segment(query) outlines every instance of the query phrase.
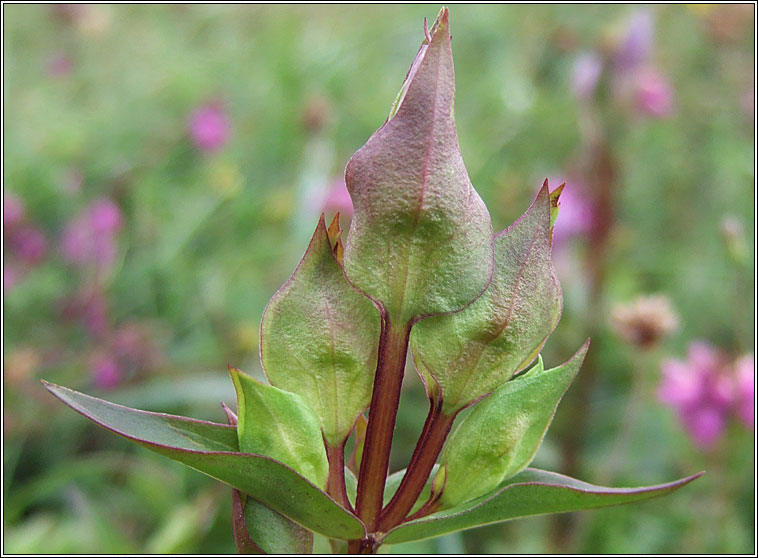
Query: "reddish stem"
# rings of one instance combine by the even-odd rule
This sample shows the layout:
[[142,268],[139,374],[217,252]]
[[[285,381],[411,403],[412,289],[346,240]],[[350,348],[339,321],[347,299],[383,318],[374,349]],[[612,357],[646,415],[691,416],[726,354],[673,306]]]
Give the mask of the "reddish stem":
[[359,474],[356,507],[357,513],[366,526],[369,533],[376,531],[383,500],[383,494],[388,470],[392,438],[395,424],[404,372],[410,329],[410,324],[404,324],[400,327],[393,326],[385,315],[382,324],[377,365],[362,458]]
[[345,442],[337,446],[333,446],[325,441],[325,445],[329,467],[329,474],[326,487],[327,493],[346,509],[354,511],[346,492],[345,477],[344,470],[345,466],[344,461],[344,450]]
[[380,522],[380,530],[385,532],[402,522],[407,516],[418,499],[425,486],[437,458],[442,449],[456,415],[448,416],[441,413],[441,405],[432,404],[422,434],[417,444],[409,465],[397,491],[381,515]]

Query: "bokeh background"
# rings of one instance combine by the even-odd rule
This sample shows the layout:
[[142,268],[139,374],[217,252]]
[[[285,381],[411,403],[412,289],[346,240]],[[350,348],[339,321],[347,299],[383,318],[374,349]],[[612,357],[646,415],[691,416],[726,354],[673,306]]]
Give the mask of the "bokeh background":
[[[350,202],[340,178],[348,158],[384,120],[422,38],[422,18],[434,19],[439,6],[173,5],[4,5],[3,360],[4,552],[9,553],[232,553],[230,490],[219,483],[98,429],[53,399],[38,383],[41,378],[136,407],[225,422],[219,401],[235,401],[226,363],[259,375],[258,328],[263,307],[300,259],[320,212],[342,211],[343,227],[349,224]],[[564,361],[589,335],[594,338],[587,363],[561,405],[534,464],[599,484],[626,486],[655,484],[707,469],[704,477],[671,496],[631,506],[514,521],[422,542],[385,548],[388,552],[493,553],[754,553],[754,66],[754,5],[452,6],[450,17],[457,77],[456,115],[462,152],[470,175],[500,231],[525,210],[544,179],[567,183],[552,250],[565,297],[563,319],[542,353],[548,366]],[[409,364],[392,455],[392,469],[405,467],[426,413],[424,390]]]

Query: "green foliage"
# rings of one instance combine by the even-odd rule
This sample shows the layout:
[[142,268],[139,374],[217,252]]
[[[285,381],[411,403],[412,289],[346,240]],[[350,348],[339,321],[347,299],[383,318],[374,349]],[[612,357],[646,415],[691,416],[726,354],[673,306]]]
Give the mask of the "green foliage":
[[[49,6],[5,5],[4,191],[23,198],[30,221],[40,226],[48,239],[48,258],[4,294],[4,550],[13,553],[97,554],[154,552],[233,553],[229,488],[189,468],[103,432],[38,392],[41,377],[131,406],[219,421],[218,403],[235,397],[222,365],[230,361],[260,379],[258,321],[270,296],[295,266],[321,212],[320,197],[350,155],[379,124],[416,47],[420,18],[430,15],[428,6],[86,6],[70,11]],[[611,124],[616,132],[603,143],[615,160],[611,238],[603,257],[581,235],[553,248],[565,302],[561,325],[542,350],[551,363],[592,333],[591,385],[580,411],[590,417],[575,464],[589,480],[620,486],[647,484],[706,468],[710,473],[679,495],[638,506],[584,513],[566,540],[554,544],[565,516],[502,523],[424,542],[384,546],[390,552],[521,553],[746,553],[754,547],[752,433],[735,424],[711,453],[695,449],[655,395],[658,362],[669,354],[681,355],[692,338],[708,339],[733,354],[750,350],[754,341],[753,207],[754,185],[754,118],[743,101],[752,99],[753,15],[734,17],[740,6],[652,6],[657,43],[653,57],[673,86],[676,112],[667,119],[646,119],[612,110],[589,116],[586,104],[571,95],[572,64],[580,52],[605,49],[621,36],[632,6],[508,5],[453,9],[459,137],[468,172],[499,230],[519,216],[546,174],[568,180],[567,191],[576,191],[588,154],[587,130]],[[110,338],[91,339],[81,324],[60,312],[65,300],[96,278],[62,263],[57,248],[62,230],[84,205],[98,196],[111,196],[125,214],[113,272],[98,278],[109,300],[108,319],[116,326],[130,320],[146,324],[165,359],[124,375],[122,383],[106,395],[93,384],[92,358]],[[666,292],[680,316],[681,328],[653,352],[642,357],[615,336],[606,317],[614,302],[652,291]],[[227,147],[214,153],[199,153],[187,138],[187,119],[199,103],[222,98],[233,127]],[[406,372],[390,468],[394,472],[407,466],[425,410],[424,385]],[[562,471],[567,435],[576,429],[577,386],[570,389],[532,466]],[[608,449],[617,444],[634,378],[643,378],[637,425],[629,429],[623,459],[610,466]],[[738,258],[718,232],[726,215],[743,227]],[[587,270],[604,258],[605,293],[595,300],[589,292]],[[60,55],[73,62],[67,75],[50,75],[47,64]],[[572,217],[565,207],[556,221],[559,232]],[[600,315],[587,315],[588,300],[600,308]],[[317,537],[316,552],[329,552],[329,545]],[[311,127],[313,106],[322,123]],[[229,430],[222,442],[237,443]]]
[[345,268],[348,280],[383,307],[390,322],[400,326],[422,317],[461,309],[482,293],[490,280],[492,272],[492,229],[488,211],[471,184],[460,153],[454,119],[454,77],[447,16],[438,19],[432,29],[431,43],[424,42],[408,75],[393,115],[348,162],[344,177],[354,205],[353,223],[345,245]]
[[434,486],[441,485],[441,502],[443,509],[477,498],[489,492],[505,480],[527,467],[534,457],[549,426],[561,398],[577,374],[589,346],[588,341],[568,362],[545,372],[541,360],[529,371],[502,385],[483,401],[479,403],[453,433],[441,457],[440,480],[435,479]]
[[371,395],[379,334],[379,313],[369,300],[351,287],[345,279],[342,268],[333,252],[322,215],[307,251],[293,275],[272,298],[263,315],[261,327],[261,360],[267,376],[272,385],[302,396],[316,413],[326,441],[335,446],[341,446],[352,430],[357,417],[368,405]]
[[[102,426],[151,450],[190,466],[235,488],[314,531],[333,538],[361,537],[364,531],[359,521],[297,472],[270,457],[237,452],[236,429],[223,425],[125,408],[63,387],[47,384],[47,388],[57,397],[76,410]],[[286,493],[281,492],[283,485],[287,487]]]
[[550,202],[548,188],[546,184],[528,211],[510,227],[495,236],[495,269],[492,281],[485,294],[461,312],[421,320],[412,331],[411,340],[415,362],[434,401],[441,402],[443,411],[451,415],[491,392],[529,364],[537,355],[559,320],[562,302],[560,289],[550,258]]
[[317,417],[305,399],[297,395],[259,382],[238,370],[231,368],[230,372],[237,392],[238,414],[237,431],[240,451],[248,453],[268,456],[292,468],[320,488],[325,489],[328,475],[328,465]]
[[677,489],[699,477],[702,473],[663,485],[630,489],[599,487],[555,473],[533,469],[526,470],[506,481],[494,491],[471,502],[433,514],[427,517],[410,521],[392,530],[384,540],[389,544],[422,539],[500,521],[535,515],[573,511],[629,503],[662,495]]

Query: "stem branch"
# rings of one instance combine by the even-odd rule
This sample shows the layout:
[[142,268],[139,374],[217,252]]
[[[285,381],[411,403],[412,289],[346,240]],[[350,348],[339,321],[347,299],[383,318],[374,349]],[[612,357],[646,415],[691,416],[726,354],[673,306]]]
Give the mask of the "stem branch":
[[325,445],[329,467],[329,473],[327,483],[327,493],[331,496],[343,507],[353,512],[352,506],[348,498],[346,490],[344,468],[345,468],[344,459],[344,448],[345,442],[337,446],[333,446],[325,441]]
[[388,470],[390,453],[405,365],[410,327],[407,323],[398,328],[389,322],[389,318],[385,316],[382,321],[382,326],[376,371],[363,452],[359,474],[356,510],[358,515],[371,533],[376,531],[383,500],[383,494]]
[[397,491],[381,515],[380,522],[380,531],[386,531],[399,524],[404,520],[418,499],[425,486],[437,458],[442,448],[453,423],[455,415],[448,416],[441,413],[441,406],[431,402],[430,410],[421,436],[417,444],[409,465]]

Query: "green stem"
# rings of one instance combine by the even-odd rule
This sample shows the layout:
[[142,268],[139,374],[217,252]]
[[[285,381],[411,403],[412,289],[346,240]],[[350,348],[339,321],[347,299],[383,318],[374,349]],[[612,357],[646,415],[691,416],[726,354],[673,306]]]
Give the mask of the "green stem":
[[404,372],[410,329],[410,324],[403,324],[400,328],[391,324],[388,317],[383,317],[376,371],[363,452],[359,474],[356,507],[357,512],[370,534],[376,531],[383,500],[383,494],[388,470],[392,438],[395,424]]

